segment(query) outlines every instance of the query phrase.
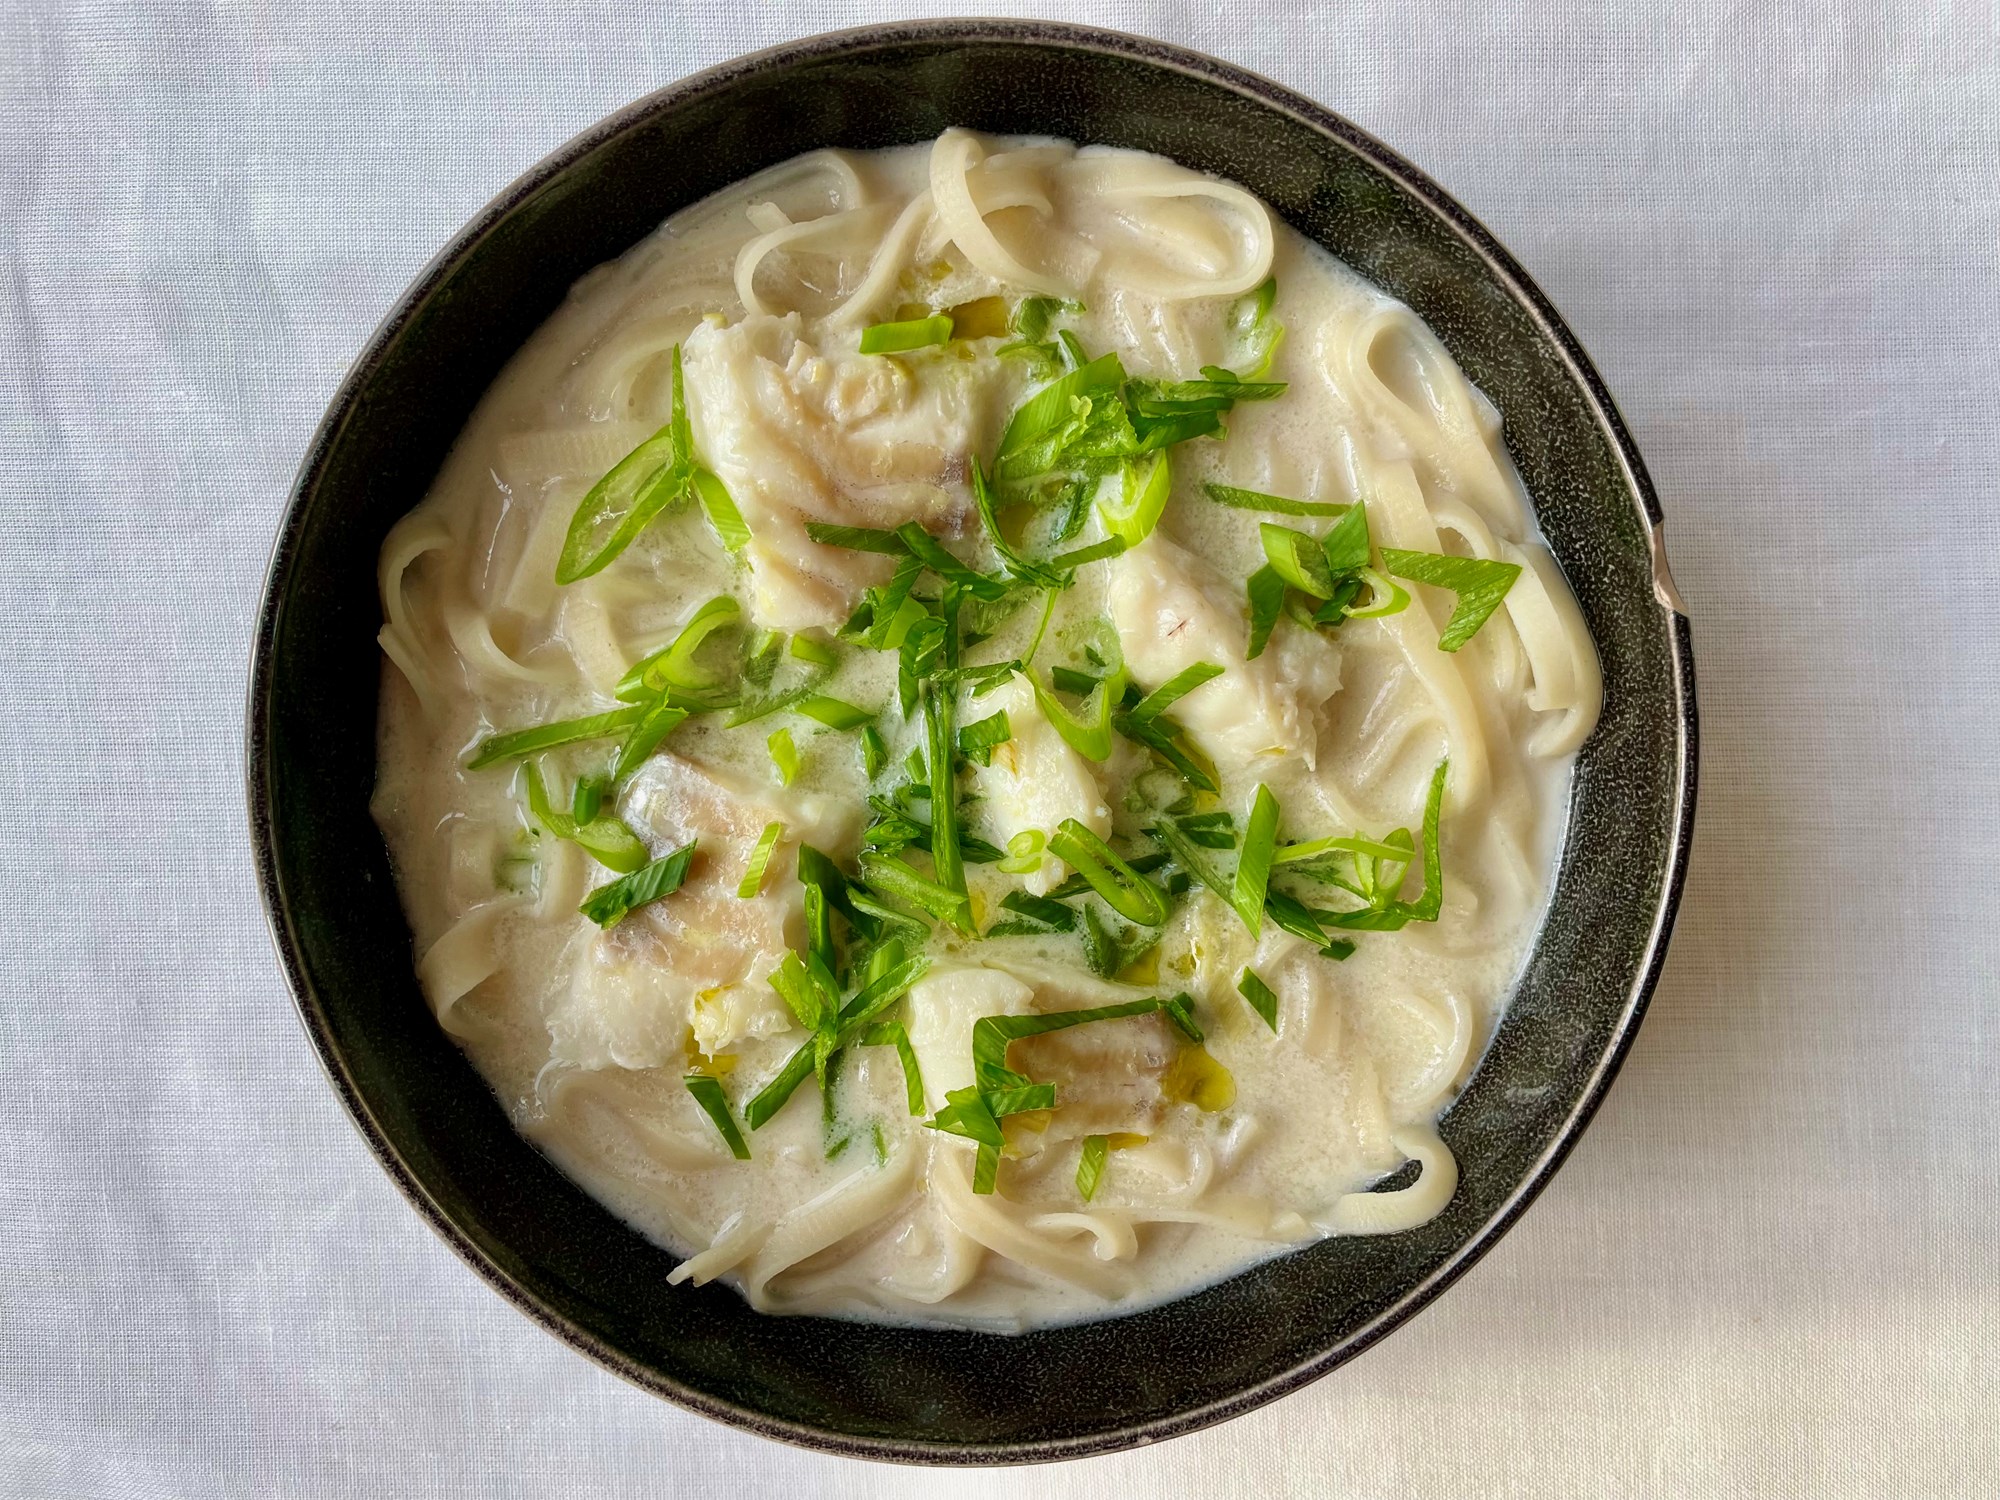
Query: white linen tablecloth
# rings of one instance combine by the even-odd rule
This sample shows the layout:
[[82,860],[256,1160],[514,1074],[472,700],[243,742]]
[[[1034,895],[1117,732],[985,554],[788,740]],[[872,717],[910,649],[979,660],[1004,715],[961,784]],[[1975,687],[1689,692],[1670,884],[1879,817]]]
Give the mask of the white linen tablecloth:
[[1212,1432],[1059,1470],[929,1474],[823,1458],[724,1429],[625,1386],[515,1314],[424,1227],[374,1164],[320,1076],[272,958],[246,855],[239,747],[247,641],[270,538],[308,432],[369,331],[419,267],[494,191],[601,114],[692,70],[798,34],[928,9],[836,3],[90,3],[10,0],[0,14],[0,763],[9,815],[0,943],[0,1492],[8,1496],[1032,1496],[1986,1495],[2000,1491],[2000,1199],[1994,1155],[2000,1088],[2000,540],[2000,44],[1992,5],[1476,3],[1065,3],[1036,10],[1171,38],[1260,70],[1344,112],[1422,165],[1497,231],[1564,311],[1614,390],[1657,479],[1695,629],[1704,738],[1698,842],[1671,960],[1643,1034],[1599,1121],[1526,1221],[1460,1285],[1381,1347],[1300,1394]]

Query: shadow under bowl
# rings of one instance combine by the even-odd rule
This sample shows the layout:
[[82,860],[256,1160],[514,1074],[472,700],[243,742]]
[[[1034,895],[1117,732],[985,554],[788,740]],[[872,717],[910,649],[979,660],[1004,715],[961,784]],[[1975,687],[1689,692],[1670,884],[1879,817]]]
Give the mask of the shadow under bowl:
[[[1632,1039],[1664,955],[1692,827],[1696,737],[1689,635],[1658,556],[1659,510],[1637,453],[1597,376],[1554,310],[1483,228],[1420,173],[1338,116],[1241,69],[1155,42],[1059,23],[955,21],[884,26],[808,39],[709,70],[641,101],[583,134],[503,192],[423,273],[369,343],[315,436],[276,541],[255,647],[247,726],[247,776],[255,852],[276,943],[307,1029],[340,1095],[387,1171],[438,1232],[509,1300],[582,1352],[647,1389],[751,1431],[836,1452],[919,1463],[1037,1461],[1102,1452],[1179,1434],[1244,1411],[1333,1369],[1411,1316],[1487,1250],[1549,1178],[1588,1121]],[[628,249],[673,212],[760,169],[816,147],[877,148],[928,140],[950,125],[1140,148],[1242,182],[1295,227],[1416,310],[1503,413],[1508,444],[1599,647],[1606,688],[1603,720],[1579,756],[1551,912],[1489,1051],[1440,1127],[1463,1173],[1447,1211],[1407,1234],[1322,1241],[1165,1306],[1105,1321],[1008,1337],[759,1315],[726,1286],[668,1288],[674,1261],[591,1200],[527,1143],[422,1002],[383,842],[370,817],[380,668],[375,565],[386,532],[422,498],[477,399],[580,274]]]

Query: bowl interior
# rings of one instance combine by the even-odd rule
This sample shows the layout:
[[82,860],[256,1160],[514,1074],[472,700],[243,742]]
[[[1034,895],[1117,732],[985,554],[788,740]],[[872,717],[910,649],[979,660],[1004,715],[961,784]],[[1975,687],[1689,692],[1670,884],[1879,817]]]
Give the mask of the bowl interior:
[[[310,451],[275,554],[252,684],[249,768],[253,824],[275,931],[310,1032],[372,1145],[430,1220],[509,1297],[594,1357],[661,1393],[768,1434],[882,1458],[983,1461],[1060,1457],[1162,1436],[1239,1411],[1332,1367],[1414,1310],[1486,1246],[1544,1179],[1594,1105],[1638,1020],[1670,921],[1691,797],[1692,707],[1685,629],[1654,597],[1646,484],[1613,413],[1559,323],[1480,230],[1403,164],[1335,118],[1249,75],[1155,44],[1049,25],[966,21],[819,38],[701,75],[609,120],[513,187],[426,272],[362,358]],[[1299,229],[1416,309],[1504,414],[1508,442],[1600,647],[1607,691],[1602,723],[1580,757],[1552,914],[1492,1048],[1441,1127],[1463,1169],[1459,1192],[1442,1217],[1401,1236],[1326,1241],[1151,1312],[1014,1338],[760,1316],[727,1288],[667,1288],[673,1261],[585,1196],[512,1131],[498,1102],[432,1020],[419,994],[382,840],[369,818],[378,682],[376,556],[386,530],[423,495],[469,411],[503,364],[584,271],[624,250],[676,209],[761,168],[818,146],[878,147],[924,140],[955,123],[990,132],[1047,134],[1155,151],[1245,183]]]

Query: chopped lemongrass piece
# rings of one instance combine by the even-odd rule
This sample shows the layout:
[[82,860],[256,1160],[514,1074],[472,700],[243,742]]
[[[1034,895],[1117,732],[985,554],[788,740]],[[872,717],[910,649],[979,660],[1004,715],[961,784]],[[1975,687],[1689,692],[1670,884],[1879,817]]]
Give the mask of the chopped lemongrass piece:
[[1237,987],[1239,992],[1273,1032],[1277,1031],[1278,998],[1266,983],[1250,968],[1246,967],[1240,975]]
[[1346,505],[1295,500],[1242,488],[1210,482],[1203,485],[1204,493],[1214,502],[1231,508],[1277,514],[1301,516],[1342,516],[1354,507]]
[[1522,571],[1519,563],[1414,552],[1385,548],[1382,552],[1384,570],[1398,577],[1451,590],[1457,597],[1455,608],[1439,640],[1439,650],[1454,653],[1473,637],[1501,603]]
[[828,727],[838,730],[850,730],[871,723],[876,716],[872,712],[837,698],[817,694],[800,700],[795,706],[795,711]]
[[788,728],[780,728],[771,732],[767,739],[767,748],[771,759],[778,772],[781,785],[789,787],[797,776],[800,766],[799,756],[793,737]]
[[568,720],[558,721],[490,736],[480,741],[465,764],[467,770],[483,769],[505,760],[516,759],[575,742],[608,737],[625,732],[641,722],[649,711],[644,706],[634,706]]
[[684,1078],[685,1086],[721,1134],[733,1157],[739,1160],[749,1160],[751,1153],[732,1115],[722,1087],[716,1079],[706,1074],[691,1074]]
[[773,821],[764,828],[750,856],[745,873],[737,889],[738,898],[753,899],[759,894],[774,851],[784,832],[785,826],[781,821]]
[[592,892],[577,909],[601,927],[612,927],[632,911],[664,897],[679,889],[685,878],[697,844],[691,842]]
[[948,343],[953,338],[954,320],[950,315],[942,313],[923,318],[876,324],[865,329],[861,337],[859,352],[868,355],[904,352]]

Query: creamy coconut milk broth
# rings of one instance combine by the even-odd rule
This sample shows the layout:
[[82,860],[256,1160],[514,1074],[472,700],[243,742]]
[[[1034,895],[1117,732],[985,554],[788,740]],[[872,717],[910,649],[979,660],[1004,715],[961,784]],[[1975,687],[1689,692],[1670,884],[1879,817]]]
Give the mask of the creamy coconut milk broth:
[[[384,546],[385,671],[376,815],[390,847],[428,1001],[530,1139],[611,1210],[686,1260],[676,1279],[726,1279],[767,1310],[1013,1329],[1133,1311],[1327,1234],[1402,1232],[1442,1211],[1457,1170],[1434,1128],[1495,1028],[1547,900],[1574,752],[1597,714],[1596,657],[1505,453],[1498,418],[1420,321],[1234,189],[1149,156],[948,134],[937,143],[877,154],[815,153],[696,206],[579,286],[494,383],[426,499]],[[871,648],[855,607],[905,570],[934,617],[950,580],[892,554],[813,540],[831,525],[887,533],[910,522],[1006,599],[960,609],[956,678],[934,662],[903,713],[904,651]],[[778,972],[816,951],[806,886],[831,894],[827,979],[850,1000],[886,934],[922,971],[833,1049],[824,1092],[812,1071],[753,1129],[745,1113],[812,1040]],[[1247,382],[1207,432],[1134,455],[1017,444],[1022,406],[1069,371],[1113,353],[1136,384],[1096,383],[1088,403],[1150,420]],[[929,713],[960,731],[1005,712],[1006,738],[949,756],[965,862],[956,920],[888,898],[867,872],[885,855],[950,895],[956,874],[893,832],[911,820],[935,841]],[[1366,576],[1345,594],[1360,616],[1314,624],[1327,601],[1293,586],[1253,657],[1264,522],[1304,535],[1307,583],[1325,591],[1336,548],[1319,543],[1364,501]],[[661,433],[667,504],[602,566],[563,584],[556,574],[604,539],[571,523],[613,469]],[[633,724],[471,768],[497,735],[672,703],[669,689],[696,707],[612,779]],[[1157,895],[1167,919],[1148,925],[1076,882],[1050,845],[1068,818]],[[1220,667],[1161,711],[1180,767],[1071,690],[1125,671],[1124,715],[1190,668]],[[974,1022],[1145,1003],[1153,1008],[1015,1039],[997,1064],[1054,1103],[974,1065]],[[681,882],[604,925],[578,907],[692,842]],[[805,681],[881,736],[873,776],[861,726],[833,727],[790,706],[731,728],[732,713]],[[736,606],[651,697],[625,680],[719,597]],[[1249,897],[1235,890],[1261,789],[1276,810],[1277,863]],[[1446,652],[1454,611],[1511,576],[1470,639]],[[991,478],[1004,557],[973,504],[974,466]],[[1285,860],[1287,848],[1341,837],[1377,851]],[[753,894],[738,894],[762,833],[784,825]],[[1425,912],[1427,813],[1432,807],[1442,900]],[[1287,895],[1313,913],[1318,943],[1272,918]],[[916,916],[907,926],[840,912],[850,897]],[[696,1090],[720,1101],[749,1154],[736,1157]],[[671,438],[676,347],[687,415],[684,442]],[[1097,548],[1048,587],[1050,559]],[[1240,493],[1320,508],[1247,510]],[[801,842],[841,872],[799,871]],[[943,340],[864,355],[862,340]],[[1415,1159],[1410,1185],[1366,1191]],[[531,766],[554,824],[530,807]]]

